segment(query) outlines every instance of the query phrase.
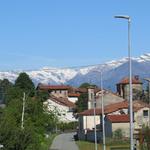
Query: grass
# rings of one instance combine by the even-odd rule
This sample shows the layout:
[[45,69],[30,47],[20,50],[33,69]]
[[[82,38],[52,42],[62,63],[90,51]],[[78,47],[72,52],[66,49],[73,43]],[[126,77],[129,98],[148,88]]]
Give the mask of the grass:
[[[91,142],[83,141],[78,141],[76,142],[79,148],[79,150],[95,150],[95,144]],[[122,145],[118,144],[120,145],[116,144],[112,144],[114,145],[108,145],[106,146],[106,150],[129,150],[129,145],[127,144]],[[98,150],[102,150],[102,144],[98,144]]]
[[46,136],[44,140],[41,144],[41,146],[40,150],[49,150],[50,147],[54,139],[57,135],[58,134],[51,134],[47,139]]

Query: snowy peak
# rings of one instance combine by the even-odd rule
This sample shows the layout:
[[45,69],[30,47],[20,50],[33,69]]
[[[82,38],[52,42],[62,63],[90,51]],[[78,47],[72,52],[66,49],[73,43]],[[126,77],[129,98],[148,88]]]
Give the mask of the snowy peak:
[[[94,65],[82,67],[63,68],[56,68],[48,67],[44,67],[38,70],[28,71],[23,71],[25,72],[31,77],[34,82],[35,83],[56,84],[62,84],[69,83],[69,81],[75,78],[80,76],[84,76],[89,75],[87,74],[97,71],[101,71],[101,69],[104,73],[112,70],[119,67],[124,64],[128,61],[128,58],[124,58],[122,59],[109,61],[103,64]],[[7,71],[3,72],[0,72],[0,79],[8,78],[12,83],[13,82],[15,81],[21,71]],[[138,63],[150,63],[150,53],[146,54],[139,56],[141,57],[131,58]]]
[[150,61],[150,53],[148,53],[146,54],[142,55],[139,57],[133,59],[136,60],[138,62],[145,62]]

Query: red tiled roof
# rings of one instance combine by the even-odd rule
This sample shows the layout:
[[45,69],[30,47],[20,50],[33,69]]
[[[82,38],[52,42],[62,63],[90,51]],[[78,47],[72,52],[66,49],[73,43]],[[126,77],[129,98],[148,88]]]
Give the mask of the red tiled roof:
[[68,96],[71,97],[79,97],[81,95],[78,93],[68,93]]
[[110,113],[123,109],[128,109],[128,101],[123,101],[121,102],[120,102],[112,104],[105,106],[105,110],[104,108],[106,114]]
[[[86,116],[90,116],[94,115],[94,109],[89,109],[84,111],[80,113],[79,114],[79,115]],[[103,112],[102,111],[100,108],[96,108],[95,110],[95,114],[98,115],[99,115]]]
[[[112,104],[105,106],[104,111],[105,114],[107,114],[115,112],[122,109],[128,109],[129,105],[128,101],[124,101],[120,102]],[[139,100],[135,101],[133,101],[133,111],[136,112],[141,109],[145,107],[146,107],[150,108],[150,104],[149,106],[148,104],[143,102]],[[95,109],[89,109],[84,111],[78,114],[80,115],[87,116],[91,115],[91,117],[94,113],[93,114],[94,110]],[[102,112],[103,111],[99,108],[96,108],[96,115],[100,115]]]
[[130,122],[130,118],[129,115],[107,115],[106,118],[113,123],[126,123]]
[[150,108],[150,105],[146,103],[139,100],[135,100],[134,102],[133,100],[133,108],[134,112],[136,112],[141,109],[145,107],[146,107]]
[[[112,104],[105,106],[104,111],[105,115],[106,114],[112,113],[118,111],[122,109],[128,109],[129,105],[128,101],[126,100],[124,101]],[[150,105],[146,103],[141,101],[142,100],[137,100],[133,101],[133,111],[136,112],[141,109],[145,107],[146,107],[150,108]],[[80,113],[78,114],[80,115],[87,116],[91,115],[91,117],[94,113],[94,109],[89,109],[84,111]],[[96,115],[100,115],[102,112],[103,111],[99,108],[96,108]]]
[[[142,82],[138,77],[134,76],[133,78],[132,76],[132,84],[142,84]],[[130,78],[126,77],[122,79],[118,84],[129,84],[129,79]]]
[[[105,106],[104,111],[105,114],[107,114],[123,109],[128,109],[128,102],[126,101],[122,101],[124,102],[120,102],[113,104],[112,104]],[[94,113],[94,109],[89,109],[84,111],[80,113],[78,114],[80,115],[82,115],[85,116],[83,115],[87,116],[95,114]],[[98,115],[102,114],[102,110],[100,108],[96,108],[96,115]]]
[[73,107],[74,109],[75,105],[75,104],[67,99],[68,98],[58,98],[54,96],[51,96],[50,99],[55,102],[61,105],[69,107]]
[[64,85],[39,85],[38,89],[41,90],[67,90],[71,87]]

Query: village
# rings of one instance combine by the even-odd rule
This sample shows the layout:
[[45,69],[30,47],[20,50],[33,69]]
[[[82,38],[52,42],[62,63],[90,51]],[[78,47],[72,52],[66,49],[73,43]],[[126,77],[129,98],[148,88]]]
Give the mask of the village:
[[[116,135],[118,132],[118,137],[121,138],[128,139],[130,136],[130,129],[129,131],[130,126],[129,103],[129,81],[128,77],[124,77],[120,82],[116,84],[116,91],[115,93],[109,90],[100,88],[96,86],[81,87],[77,88],[69,86],[63,85],[47,85],[39,84],[37,88],[38,90],[45,91],[49,92],[49,97],[44,103],[48,111],[54,111],[59,113],[58,117],[60,121],[69,123],[70,122],[77,121],[78,127],[77,125],[76,135],[74,136],[77,140],[81,140],[93,142],[95,141],[95,135],[97,142],[103,142],[103,128],[106,138],[112,138],[116,132]],[[149,101],[143,101],[143,95],[147,94],[149,99],[149,90],[144,89],[142,81],[138,75],[132,77],[133,97],[133,110],[134,132],[134,141],[135,147],[139,147],[141,140],[139,134],[143,127],[150,126],[150,108]],[[84,103],[87,103],[87,108],[80,112],[75,111],[77,106],[76,105],[79,99],[80,95],[87,93],[87,101],[85,98]],[[144,80],[149,84],[149,78]],[[147,89],[149,89],[150,86],[147,86]],[[103,120],[104,122],[104,129],[103,126]],[[103,104],[101,103],[103,99]]]

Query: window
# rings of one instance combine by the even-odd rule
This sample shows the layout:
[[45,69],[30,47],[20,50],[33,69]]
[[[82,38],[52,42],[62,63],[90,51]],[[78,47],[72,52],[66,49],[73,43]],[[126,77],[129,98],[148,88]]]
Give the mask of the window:
[[143,115],[144,117],[148,117],[148,110],[143,110]]

